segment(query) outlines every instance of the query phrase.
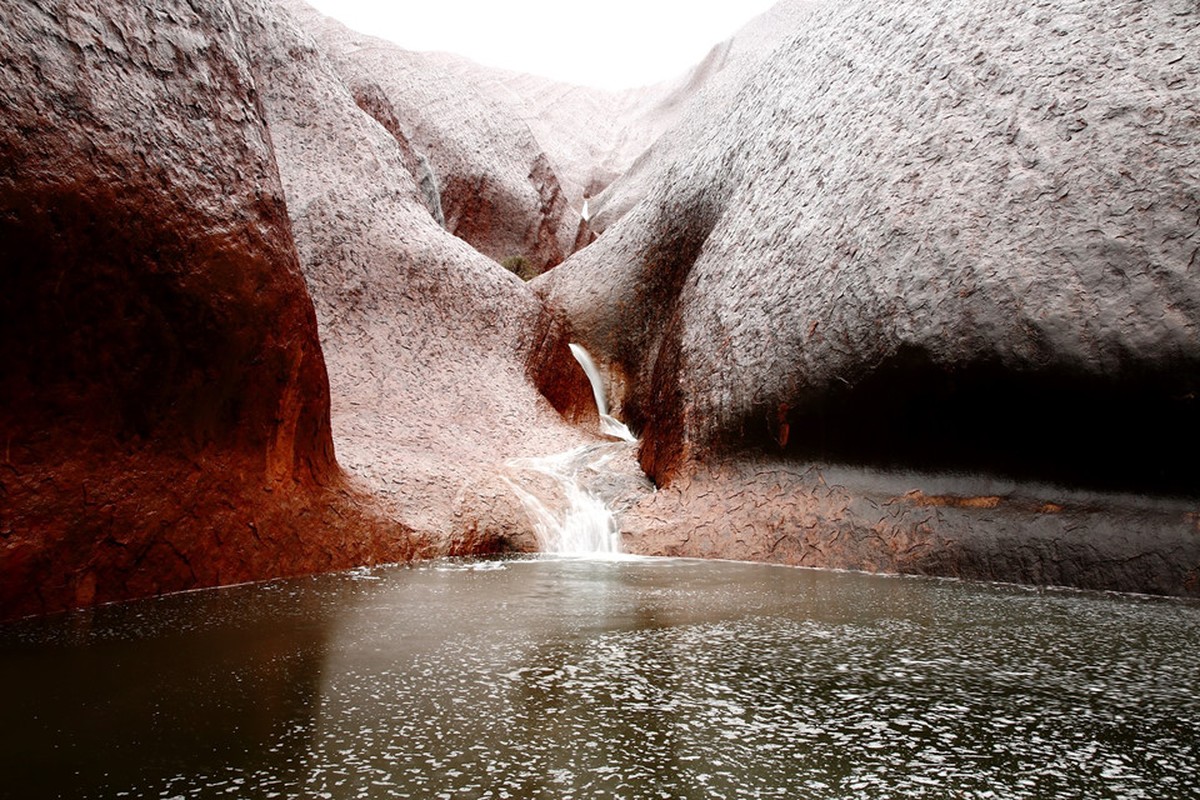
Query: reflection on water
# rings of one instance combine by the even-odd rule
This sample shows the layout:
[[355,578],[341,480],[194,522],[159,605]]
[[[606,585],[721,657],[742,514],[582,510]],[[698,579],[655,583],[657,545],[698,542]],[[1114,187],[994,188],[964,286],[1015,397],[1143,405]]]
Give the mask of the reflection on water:
[[9,695],[0,727],[0,773],[11,796],[421,798],[1200,797],[1200,607],[1196,603],[798,570],[758,565],[648,560],[609,562],[526,560],[379,569],[178,596],[0,628],[0,676]]

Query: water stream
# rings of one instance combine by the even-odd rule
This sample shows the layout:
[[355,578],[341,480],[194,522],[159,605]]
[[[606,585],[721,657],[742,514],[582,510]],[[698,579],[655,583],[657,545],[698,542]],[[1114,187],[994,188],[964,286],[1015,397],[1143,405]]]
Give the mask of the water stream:
[[[560,555],[602,557],[620,553],[619,534],[615,517],[605,500],[589,489],[584,479],[585,471],[599,472],[617,453],[610,445],[587,445],[559,454],[537,458],[514,459],[505,465],[517,475],[503,477],[520,499],[534,527],[541,552]],[[524,480],[517,476],[523,472]]]
[[610,557],[620,552],[619,532],[613,512],[597,484],[615,458],[629,457],[637,440],[626,426],[610,414],[603,378],[592,357],[582,346],[572,343],[569,348],[589,379],[599,414],[601,434],[620,441],[585,445],[566,452],[543,457],[514,459],[506,463],[508,474],[502,476],[521,501],[534,527],[541,552],[560,555],[598,557]]
[[637,442],[636,438],[625,424],[621,422],[610,414],[604,381],[598,367],[587,351],[580,345],[571,342],[569,346],[572,353],[586,374],[590,382],[600,419],[600,432],[604,435],[630,442]]

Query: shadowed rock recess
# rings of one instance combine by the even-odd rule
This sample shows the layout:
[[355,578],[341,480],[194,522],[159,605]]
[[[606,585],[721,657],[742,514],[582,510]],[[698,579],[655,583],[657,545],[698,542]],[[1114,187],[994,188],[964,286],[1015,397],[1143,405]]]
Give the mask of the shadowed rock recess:
[[164,2],[147,6],[19,3],[0,8],[0,254],[4,288],[0,295],[0,617],[40,612],[128,597],[413,556],[424,547],[404,526],[373,511],[374,503],[344,486],[334,460],[329,424],[329,393],[313,310],[305,291],[249,54],[228,6]]
[[[415,558],[529,547],[533,529],[502,473],[506,460],[559,453],[595,440],[596,408],[566,343],[582,341],[608,374],[613,410],[643,436],[638,458],[660,491],[643,494],[632,462],[614,467],[613,500],[627,550],[1200,595],[1200,424],[1200,60],[1200,11],[1194,2],[781,2],[676,81],[615,94],[491,70],[450,55],[416,53],[349,31],[296,0],[159,0],[138,4],[35,0],[0,7],[0,619],[203,586]],[[543,275],[527,285],[497,262],[518,258]]]
[[[645,527],[626,518],[630,547],[649,552],[764,558],[796,563],[1194,593],[1200,588],[1195,500],[1200,482],[1197,386],[1200,381],[1200,84],[1200,14],[1195,3],[830,3],[799,18],[797,29],[717,107],[694,109],[670,135],[643,197],[593,245],[541,279],[536,289],[563,314],[624,390],[616,403],[642,436],[641,463],[664,491],[642,505]],[[1009,486],[1002,496],[920,503],[922,485],[952,475],[992,476]],[[1146,512],[1120,517],[1127,546],[1113,546],[1100,510],[1144,506]],[[835,509],[814,462],[859,466],[843,476]],[[1129,494],[1066,502],[1076,489],[1170,497],[1172,511]],[[696,524],[717,528],[703,543]],[[1043,502],[1015,502],[1027,490]],[[879,496],[886,510],[858,501]],[[674,528],[669,542],[649,533]],[[876,470],[901,476],[880,483]]]

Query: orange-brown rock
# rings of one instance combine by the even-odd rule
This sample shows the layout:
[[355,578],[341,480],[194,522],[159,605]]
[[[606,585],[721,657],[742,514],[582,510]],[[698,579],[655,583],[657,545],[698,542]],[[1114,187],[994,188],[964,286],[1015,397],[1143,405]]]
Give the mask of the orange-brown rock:
[[331,442],[328,388],[313,309],[305,290],[250,54],[230,5],[167,1],[106,7],[86,2],[6,4],[0,13],[0,261],[4,284],[0,304],[0,616],[7,617],[160,592],[404,558],[425,547],[405,527],[381,516],[361,494],[342,485]]

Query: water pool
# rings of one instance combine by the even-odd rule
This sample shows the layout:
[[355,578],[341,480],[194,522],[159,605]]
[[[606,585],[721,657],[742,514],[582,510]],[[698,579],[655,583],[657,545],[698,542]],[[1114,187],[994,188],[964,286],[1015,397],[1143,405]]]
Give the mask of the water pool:
[[341,798],[994,798],[1200,797],[1200,606],[1194,602],[698,561],[529,559],[390,567],[178,595],[0,627],[0,676],[6,689],[0,734],[0,797]]

